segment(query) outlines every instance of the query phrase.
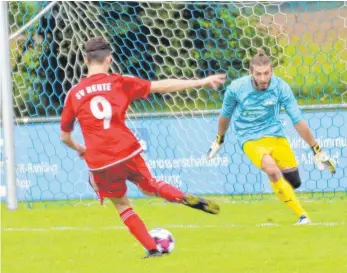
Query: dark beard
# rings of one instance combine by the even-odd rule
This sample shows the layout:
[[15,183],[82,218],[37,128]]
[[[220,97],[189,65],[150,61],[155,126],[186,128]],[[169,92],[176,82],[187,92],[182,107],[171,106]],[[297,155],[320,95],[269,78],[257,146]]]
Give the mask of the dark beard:
[[253,84],[257,90],[261,91],[265,91],[268,87],[270,83],[271,82],[268,83],[266,88],[264,89],[260,89],[259,86],[258,82],[252,77],[252,80]]

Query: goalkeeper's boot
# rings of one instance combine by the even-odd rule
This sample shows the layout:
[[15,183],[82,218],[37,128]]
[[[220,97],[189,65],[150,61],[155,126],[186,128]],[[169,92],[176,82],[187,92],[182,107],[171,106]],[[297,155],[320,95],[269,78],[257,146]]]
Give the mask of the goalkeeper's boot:
[[220,210],[220,209],[219,205],[209,200],[203,198],[199,198],[199,197],[193,195],[187,194],[187,195],[183,197],[183,204],[192,208],[204,211],[205,212],[212,214],[218,214]]
[[297,223],[295,224],[298,225],[304,225],[311,224],[311,221],[307,216],[303,215],[301,216],[300,217]]
[[162,255],[162,254],[159,250],[155,249],[153,250],[149,250],[147,255],[144,257],[142,258],[144,259],[157,257],[161,257]]

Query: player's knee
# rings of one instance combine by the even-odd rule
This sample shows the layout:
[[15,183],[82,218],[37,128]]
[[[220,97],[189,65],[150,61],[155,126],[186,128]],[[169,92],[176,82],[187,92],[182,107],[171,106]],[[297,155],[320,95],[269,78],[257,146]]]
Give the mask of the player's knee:
[[267,174],[271,181],[276,181],[280,179],[281,174],[279,169],[275,163],[271,156],[267,155],[268,156],[264,156],[262,163],[262,170]]
[[267,168],[264,170],[266,174],[267,174],[271,181],[278,181],[280,179],[280,175],[281,176],[279,171],[277,167],[269,167],[271,168]]
[[280,172],[277,166],[275,165],[271,165],[269,166],[264,166],[262,169],[268,176],[269,177],[271,181],[277,181],[279,180],[281,175],[280,176]]
[[301,181],[300,176],[298,170],[299,169],[296,169],[289,172],[283,172],[283,175],[285,179],[289,182],[294,189],[296,189],[300,187],[301,185]]
[[147,191],[143,189],[140,187],[139,188],[139,189],[144,195],[153,196],[153,197],[156,196],[155,192],[153,192],[153,188],[152,190],[151,188],[152,192]]

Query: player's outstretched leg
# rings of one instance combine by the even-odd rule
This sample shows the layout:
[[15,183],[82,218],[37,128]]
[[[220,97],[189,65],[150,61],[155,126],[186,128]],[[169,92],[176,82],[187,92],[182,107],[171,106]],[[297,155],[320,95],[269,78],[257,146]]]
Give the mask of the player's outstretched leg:
[[296,197],[295,193],[293,189],[289,183],[282,177],[276,181],[272,181],[270,182],[278,198],[285,203],[288,207],[294,211],[294,212],[299,218],[298,222],[295,224],[299,225],[303,225],[311,223],[311,221],[308,216],[308,213],[305,211]]
[[203,211],[212,214],[218,214],[220,210],[219,205],[212,201],[207,199],[195,196],[191,194],[186,194],[181,191],[177,188],[163,181],[156,182],[153,178],[150,183],[146,183],[138,184],[139,187],[145,194],[159,197],[171,202],[181,203],[189,207]]
[[137,156],[130,160],[127,164],[129,171],[128,179],[137,185],[142,192],[148,195],[155,196],[162,198],[170,202],[180,203],[195,209],[201,210],[208,213],[215,214],[219,213],[219,206],[212,201],[202,198],[197,197],[192,195],[183,193],[182,191],[175,187],[163,181],[157,181],[152,175],[147,166],[145,162],[141,156]]
[[278,198],[286,204],[299,218],[297,224],[300,225],[307,224],[311,223],[307,213],[303,208],[297,198],[293,189],[289,183],[281,176],[281,172],[273,159],[270,155],[264,155],[262,162],[262,169],[268,176],[270,180],[271,185]]
[[148,252],[146,258],[153,257],[157,257],[161,256],[161,252],[157,250],[156,242],[150,235],[145,225],[141,219],[133,210],[131,206],[129,201],[126,196],[119,198],[113,197],[109,197],[112,202],[115,206],[120,215],[120,216],[124,223],[128,228],[130,232],[141,244]]

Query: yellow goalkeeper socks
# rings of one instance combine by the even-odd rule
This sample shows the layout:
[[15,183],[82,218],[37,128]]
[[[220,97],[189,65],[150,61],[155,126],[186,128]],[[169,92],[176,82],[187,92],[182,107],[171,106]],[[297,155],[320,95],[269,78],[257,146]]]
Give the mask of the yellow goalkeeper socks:
[[281,201],[283,201],[289,208],[293,210],[295,214],[299,217],[303,215],[308,216],[307,212],[303,209],[296,197],[295,193],[289,183],[282,177],[276,182],[274,182],[270,181],[272,187],[275,193]]

